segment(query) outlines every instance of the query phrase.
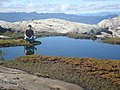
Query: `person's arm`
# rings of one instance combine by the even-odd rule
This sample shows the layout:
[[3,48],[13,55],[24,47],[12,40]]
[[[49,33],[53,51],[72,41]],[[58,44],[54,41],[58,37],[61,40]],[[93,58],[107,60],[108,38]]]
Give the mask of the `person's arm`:
[[28,38],[27,37],[26,34],[26,30],[24,33],[24,39]]

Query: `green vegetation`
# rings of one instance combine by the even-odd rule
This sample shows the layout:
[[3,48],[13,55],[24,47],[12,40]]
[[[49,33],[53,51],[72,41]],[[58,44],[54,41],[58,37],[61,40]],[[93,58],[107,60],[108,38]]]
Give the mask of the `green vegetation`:
[[8,61],[4,61],[6,62],[1,63],[2,65],[7,67],[19,69],[23,70],[35,75],[44,77],[48,77],[54,79],[59,79],[68,82],[76,84],[81,86],[86,90],[120,90],[120,61],[118,60],[99,60],[92,58],[69,58],[61,57],[49,56],[31,55],[32,56],[27,56],[19,57],[14,60]]
[[102,38],[102,42],[111,44],[115,44],[120,45],[120,38]]
[[[54,36],[66,36],[71,38],[80,39],[96,39],[96,36],[92,35],[83,34],[75,33],[65,33],[67,34],[62,33],[48,32],[44,32],[46,31],[42,32],[37,32],[36,31],[35,36],[39,37],[43,37]],[[24,33],[22,32],[17,33],[19,32],[11,32],[7,31],[3,33],[0,33],[0,35],[8,36],[15,39],[23,38],[24,37]]]
[[[67,33],[65,34],[61,33],[49,32],[43,31],[45,32],[36,32],[35,35],[37,37],[42,37],[55,36],[66,36],[70,38],[79,39],[90,39],[95,40],[98,38],[94,35],[81,34],[77,33]],[[3,33],[0,33],[0,35],[2,35],[7,36],[12,38],[10,39],[23,39],[24,37],[24,33],[22,32],[15,32],[7,31]],[[120,45],[120,38],[103,38],[102,37],[101,42],[105,43],[114,44]]]
[[[37,37],[42,37],[55,36],[66,36],[70,38],[79,39],[90,39],[94,40],[98,38],[94,35],[81,34],[77,33],[65,33],[67,34],[59,33],[51,32],[47,32],[43,31],[45,32],[36,32],[35,35]],[[3,33],[0,33],[0,35],[2,35],[7,36],[12,38],[10,39],[23,39],[24,37],[24,33],[22,32],[18,32],[20,33],[16,32],[7,31]],[[101,41],[105,43],[116,44],[120,45],[120,38],[102,38]]]
[[7,31],[3,33],[0,33],[0,35],[11,37],[11,39],[18,39],[23,38],[23,36],[24,34],[20,32],[21,33],[9,31]]
[[[0,35],[11,37],[13,39],[23,39],[24,37],[24,33],[22,32],[15,32],[7,31],[3,33],[0,33]],[[65,34],[52,32],[36,32],[35,35],[37,37],[42,37],[55,36],[65,36]]]
[[[21,39],[6,39],[8,40],[4,39],[0,39],[0,47],[4,47],[15,46],[20,46],[33,45],[31,44],[25,40]],[[42,43],[39,41],[35,41],[34,44],[37,45]]]
[[69,33],[63,34],[65,33],[58,33],[52,32],[54,33],[48,32],[37,32],[35,35],[35,36],[40,37],[53,36],[66,36],[70,38],[79,39],[96,39],[96,36],[94,35],[81,34],[77,33]]
[[81,34],[77,33],[67,33],[66,36],[70,38],[79,39],[93,39],[94,40],[98,38],[94,35]]
[[39,37],[43,37],[56,36],[66,36],[66,34],[61,33],[49,32],[37,32],[36,31],[35,36]]
[[[24,34],[23,33],[13,32],[5,31],[7,32],[1,33],[0,34],[1,35],[7,36],[12,38],[6,39],[0,39],[0,47],[4,47],[15,46],[20,46],[31,45],[29,43],[24,40],[23,41]],[[54,33],[46,32],[38,32],[34,34],[36,35],[34,36],[38,37],[42,37],[55,36],[66,36],[71,38],[80,39],[94,39],[97,37],[94,36],[82,34],[78,34],[70,33],[64,34],[60,33],[56,33],[52,32]],[[37,44],[37,45],[41,43],[38,41],[33,44]]]

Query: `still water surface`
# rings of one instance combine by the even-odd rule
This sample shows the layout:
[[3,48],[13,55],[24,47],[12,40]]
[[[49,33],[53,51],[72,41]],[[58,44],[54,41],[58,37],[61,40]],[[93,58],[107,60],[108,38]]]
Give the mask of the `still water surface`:
[[120,60],[120,46],[118,45],[114,45],[102,43],[97,42],[97,41],[81,39],[73,39],[61,36],[56,36],[58,37],[50,37],[38,38],[37,40],[42,42],[42,44],[40,45],[29,47],[17,46],[19,47],[14,47],[0,48],[1,51],[2,49],[3,53],[4,51],[3,58],[7,60],[13,59],[19,56],[22,56],[28,54],[37,54],[51,56],[58,56],[75,57],[86,57],[102,59],[115,59]]

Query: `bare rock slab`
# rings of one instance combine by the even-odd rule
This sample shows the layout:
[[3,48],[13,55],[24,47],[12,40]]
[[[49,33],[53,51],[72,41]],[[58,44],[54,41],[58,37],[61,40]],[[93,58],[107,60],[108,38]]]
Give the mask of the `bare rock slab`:
[[39,77],[32,75],[29,74],[25,72],[20,70],[12,69],[1,66],[0,67],[0,90],[84,90],[81,87],[73,84],[64,82],[59,80],[54,80],[47,78]]

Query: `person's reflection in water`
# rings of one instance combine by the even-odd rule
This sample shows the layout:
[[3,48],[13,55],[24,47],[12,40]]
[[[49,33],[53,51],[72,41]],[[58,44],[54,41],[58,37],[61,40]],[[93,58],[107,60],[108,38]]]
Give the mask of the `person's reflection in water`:
[[38,49],[33,45],[29,45],[31,46],[24,46],[24,51],[26,55],[33,55],[33,54],[36,52],[34,51]]

